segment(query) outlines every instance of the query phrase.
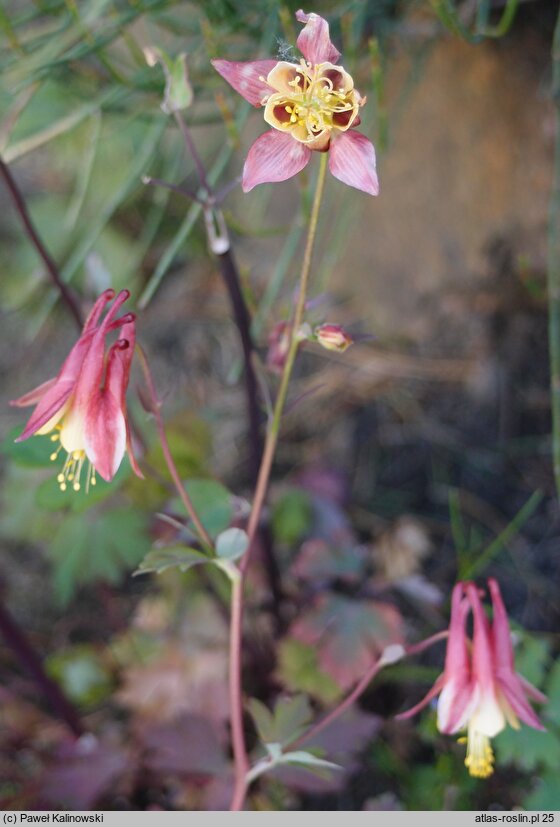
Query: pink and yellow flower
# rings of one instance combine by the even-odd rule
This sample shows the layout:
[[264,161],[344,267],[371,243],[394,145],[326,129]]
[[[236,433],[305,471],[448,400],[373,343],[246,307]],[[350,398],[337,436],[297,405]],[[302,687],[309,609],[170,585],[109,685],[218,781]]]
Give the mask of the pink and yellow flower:
[[316,340],[321,346],[328,350],[342,353],[352,345],[354,340],[340,324],[325,323],[315,328],[313,332]]
[[[115,297],[114,290],[107,290],[98,299],[87,318],[80,337],[63,364],[59,374],[10,404],[20,407],[37,405],[23,431],[16,441],[22,441],[33,435],[51,434],[51,441],[60,443],[50,458],[55,461],[61,452],[66,452],[66,459],[57,478],[62,491],[70,482],[75,491],[80,490],[82,470],[87,460],[86,490],[96,483],[96,470],[107,482],[114,478],[127,448],[134,472],[142,476],[132,453],[125,398],[135,343],[135,316],[130,312],[116,319],[117,312],[129,297],[128,291],[123,290]],[[106,350],[106,336],[114,330],[119,330],[118,340]],[[105,306],[114,299],[113,304],[101,321]]]
[[259,137],[251,147],[243,169],[242,187],[246,193],[260,183],[284,181],[294,176],[308,164],[313,151],[329,152],[329,167],[332,174],[344,183],[373,195],[379,193],[374,146],[366,137],[353,129],[360,123],[359,110],[366,101],[355,88],[352,77],[338,62],[340,54],[330,40],[328,22],[315,13],[306,14],[301,10],[296,13],[297,21],[306,23],[297,40],[297,45],[303,56],[299,63],[271,60],[240,62],[212,60],[214,67],[230,85],[254,106],[264,107],[264,119],[273,128]]
[[[507,723],[517,730],[520,720],[539,731],[544,729],[528,701],[528,697],[543,704],[547,698],[515,671],[513,650],[508,620],[497,581],[489,579],[488,584],[493,606],[493,621],[491,625],[484,612],[477,587],[472,583],[458,583],[453,590],[451,616],[444,671],[425,698],[413,708],[397,717],[401,719],[411,717],[439,694],[437,709],[438,730],[446,734],[454,734],[466,728],[467,753],[465,763],[473,777],[486,778],[493,773],[494,756],[489,740],[503,730]],[[466,633],[466,621],[471,610],[473,617],[473,634],[472,645]]]

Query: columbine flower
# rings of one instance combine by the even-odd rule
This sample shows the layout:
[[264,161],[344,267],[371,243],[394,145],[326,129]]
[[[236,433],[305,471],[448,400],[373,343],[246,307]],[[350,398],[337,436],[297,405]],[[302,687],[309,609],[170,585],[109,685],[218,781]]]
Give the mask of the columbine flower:
[[365,136],[352,130],[360,122],[359,109],[366,101],[355,88],[351,75],[341,66],[337,65],[340,54],[330,40],[328,22],[315,13],[306,14],[301,10],[296,13],[297,20],[306,24],[297,39],[297,45],[304,58],[297,63],[272,60],[241,62],[212,60],[214,67],[230,85],[255,107],[264,106],[264,120],[274,128],[260,136],[251,147],[243,169],[242,187],[246,193],[260,183],[284,181],[294,176],[307,165],[313,151],[329,151],[329,167],[332,174],[344,183],[373,195],[379,193],[374,146]]
[[515,730],[519,728],[519,719],[535,729],[545,730],[527,700],[527,695],[540,702],[545,702],[547,698],[528,682],[515,672],[513,650],[508,620],[498,584],[493,578],[488,581],[493,607],[493,625],[489,624],[481,604],[478,591],[474,584],[468,583],[466,587],[474,618],[472,660],[474,681],[472,711],[468,723],[466,765],[473,776],[485,778],[493,772],[493,755],[489,739],[504,729],[507,721]]
[[[16,441],[23,441],[31,436],[51,433],[51,441],[60,443],[50,458],[55,461],[61,451],[66,451],[67,457],[57,478],[60,488],[65,491],[69,482],[75,491],[80,490],[82,469],[87,459],[86,490],[96,483],[96,470],[104,480],[110,481],[117,471],[127,447],[134,472],[142,476],[132,454],[125,399],[135,342],[135,317],[131,312],[115,319],[118,310],[130,295],[126,289],[120,292],[102,322],[101,317],[106,305],[115,297],[114,290],[107,290],[98,299],[86,321],[81,336],[70,352],[57,376],[10,404],[20,407],[37,405],[22,433]],[[106,354],[106,338],[108,333],[119,328],[119,337]]]
[[[497,582],[490,578],[489,585],[494,612],[493,625],[489,624],[481,604],[478,590],[473,583],[458,583],[453,590],[450,626],[444,671],[425,698],[413,708],[397,717],[401,719],[411,717],[439,694],[437,713],[438,730],[446,734],[453,734],[467,728],[467,752],[465,763],[473,777],[485,778],[492,774],[494,758],[489,740],[505,728],[506,722],[515,728],[519,727],[519,719],[535,729],[544,729],[527,700],[528,696],[540,702],[546,702],[545,696],[515,672],[512,645],[508,621]],[[473,614],[473,631],[472,652],[466,633],[466,619],[471,609]]]
[[328,350],[339,352],[343,352],[353,344],[353,340],[341,325],[325,323],[315,328],[314,333],[317,342],[323,347]]

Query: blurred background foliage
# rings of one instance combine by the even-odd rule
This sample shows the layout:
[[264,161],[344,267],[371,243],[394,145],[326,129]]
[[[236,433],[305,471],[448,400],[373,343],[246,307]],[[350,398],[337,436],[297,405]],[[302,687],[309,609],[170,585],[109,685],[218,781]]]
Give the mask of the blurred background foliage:
[[[328,0],[310,9],[329,18],[332,34],[368,103],[362,129],[376,141],[383,193],[374,206],[330,180],[321,225],[310,320],[344,320],[359,341],[341,360],[310,349],[302,357],[271,496],[267,523],[278,569],[273,572],[262,548],[250,583],[246,691],[281,714],[284,695],[306,694],[315,712],[340,699],[386,642],[417,639],[447,626],[449,586],[458,578],[498,576],[517,631],[519,671],[547,692],[546,735],[526,729],[499,735],[496,774],[485,784],[469,778],[463,766],[464,747],[436,732],[433,710],[406,724],[391,719],[421,694],[442,665],[440,649],[385,670],[350,716],[324,733],[323,754],[346,768],[328,779],[288,767],[260,781],[251,800],[254,808],[412,809],[560,808],[555,774],[560,754],[559,524],[551,466],[544,265],[546,210],[551,178],[550,49],[556,4],[544,0],[452,3],[448,0]],[[131,411],[149,480],[142,484],[125,465],[111,485],[100,483],[89,496],[58,491],[47,438],[13,444],[22,422],[5,404],[58,370],[75,332],[3,189],[0,234],[2,246],[2,497],[0,518],[2,601],[77,711],[87,734],[73,742],[11,648],[1,649],[0,798],[4,806],[221,808],[228,796],[227,699],[224,695],[227,589],[218,571],[164,565],[191,536],[170,485],[152,424],[132,392]],[[300,3],[158,0],[5,0],[0,3],[0,153],[15,173],[41,237],[85,307],[106,286],[130,288],[165,407],[172,453],[211,532],[244,522],[250,497],[239,345],[196,204],[142,183],[143,174],[197,188],[194,170],[173,120],[161,112],[164,73],[147,65],[142,49],[152,46],[187,55],[195,102],[185,115],[217,189],[234,180],[261,122],[210,67],[210,58],[291,57],[297,33],[293,14]],[[242,283],[263,365],[272,325],[288,315],[309,203],[309,178],[304,174],[293,184],[228,195],[224,207],[239,258]],[[156,574],[131,576],[148,553]],[[275,381],[259,366],[263,387]],[[252,746],[259,733],[248,719]],[[512,109],[518,128],[502,115]]]

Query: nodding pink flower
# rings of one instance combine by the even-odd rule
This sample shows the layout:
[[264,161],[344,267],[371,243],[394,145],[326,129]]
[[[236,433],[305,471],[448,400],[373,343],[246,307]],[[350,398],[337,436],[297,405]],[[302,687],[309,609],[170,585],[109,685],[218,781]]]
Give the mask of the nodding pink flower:
[[[439,693],[438,708],[438,730],[450,735],[466,728],[467,753],[465,763],[471,775],[484,779],[493,773],[494,757],[489,740],[505,728],[506,722],[519,729],[519,719],[535,729],[544,729],[527,700],[527,696],[544,703],[547,698],[528,682],[515,672],[513,652],[508,620],[497,582],[491,578],[488,583],[493,605],[493,622],[491,626],[484,612],[477,587],[472,583],[458,583],[453,590],[451,616],[444,672],[436,681],[429,693],[418,705],[396,717],[403,719],[414,715]],[[471,610],[473,615],[473,636],[472,647],[466,633],[466,619]]]
[[[116,314],[130,295],[125,289],[116,296],[113,290],[107,290],[97,300],[86,321],[79,339],[70,352],[57,376],[11,403],[19,407],[37,405],[23,431],[16,441],[22,441],[33,435],[51,434],[51,441],[60,443],[50,458],[55,461],[62,450],[68,454],[57,479],[61,490],[65,491],[69,482],[75,491],[80,490],[82,468],[87,459],[86,490],[96,483],[96,470],[106,482],[114,478],[127,448],[135,474],[142,476],[132,453],[125,398],[135,343],[135,316],[130,312],[116,319]],[[119,339],[106,350],[106,337],[113,330],[119,330]],[[113,304],[101,321],[105,306],[114,299]]]
[[340,54],[331,42],[328,22],[315,13],[306,14],[300,9],[296,14],[297,21],[306,23],[297,40],[297,45],[304,57],[298,62],[263,60],[244,62],[212,60],[214,67],[231,86],[255,107],[264,107],[264,119],[273,128],[257,139],[251,147],[243,169],[242,188],[247,193],[260,183],[284,181],[294,176],[308,164],[313,151],[329,152],[329,167],[332,174],[346,184],[373,195],[379,193],[374,146],[368,139],[353,129],[360,123],[359,110],[366,102],[355,88],[352,77],[338,62]]

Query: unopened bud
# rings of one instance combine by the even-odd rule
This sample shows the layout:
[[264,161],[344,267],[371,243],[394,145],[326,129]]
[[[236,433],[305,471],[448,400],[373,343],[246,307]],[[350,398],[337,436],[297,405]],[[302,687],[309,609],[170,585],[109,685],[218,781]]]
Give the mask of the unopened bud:
[[379,664],[381,666],[385,666],[394,664],[401,660],[406,655],[406,651],[402,645],[398,644],[393,644],[386,646],[380,657]]
[[314,329],[314,335],[317,342],[323,347],[328,350],[339,352],[344,352],[349,346],[353,344],[353,338],[345,331],[343,327],[337,324],[323,324]]
[[273,373],[281,374],[285,364],[290,345],[290,328],[289,323],[285,321],[281,321],[275,325],[269,335],[268,342],[268,351],[266,361],[267,366]]
[[185,52],[180,54],[176,58],[172,58],[159,48],[149,47],[144,49],[144,55],[147,63],[151,68],[159,62],[163,69],[166,81],[163,101],[161,107],[167,115],[188,108],[193,100],[193,91],[189,79]]

